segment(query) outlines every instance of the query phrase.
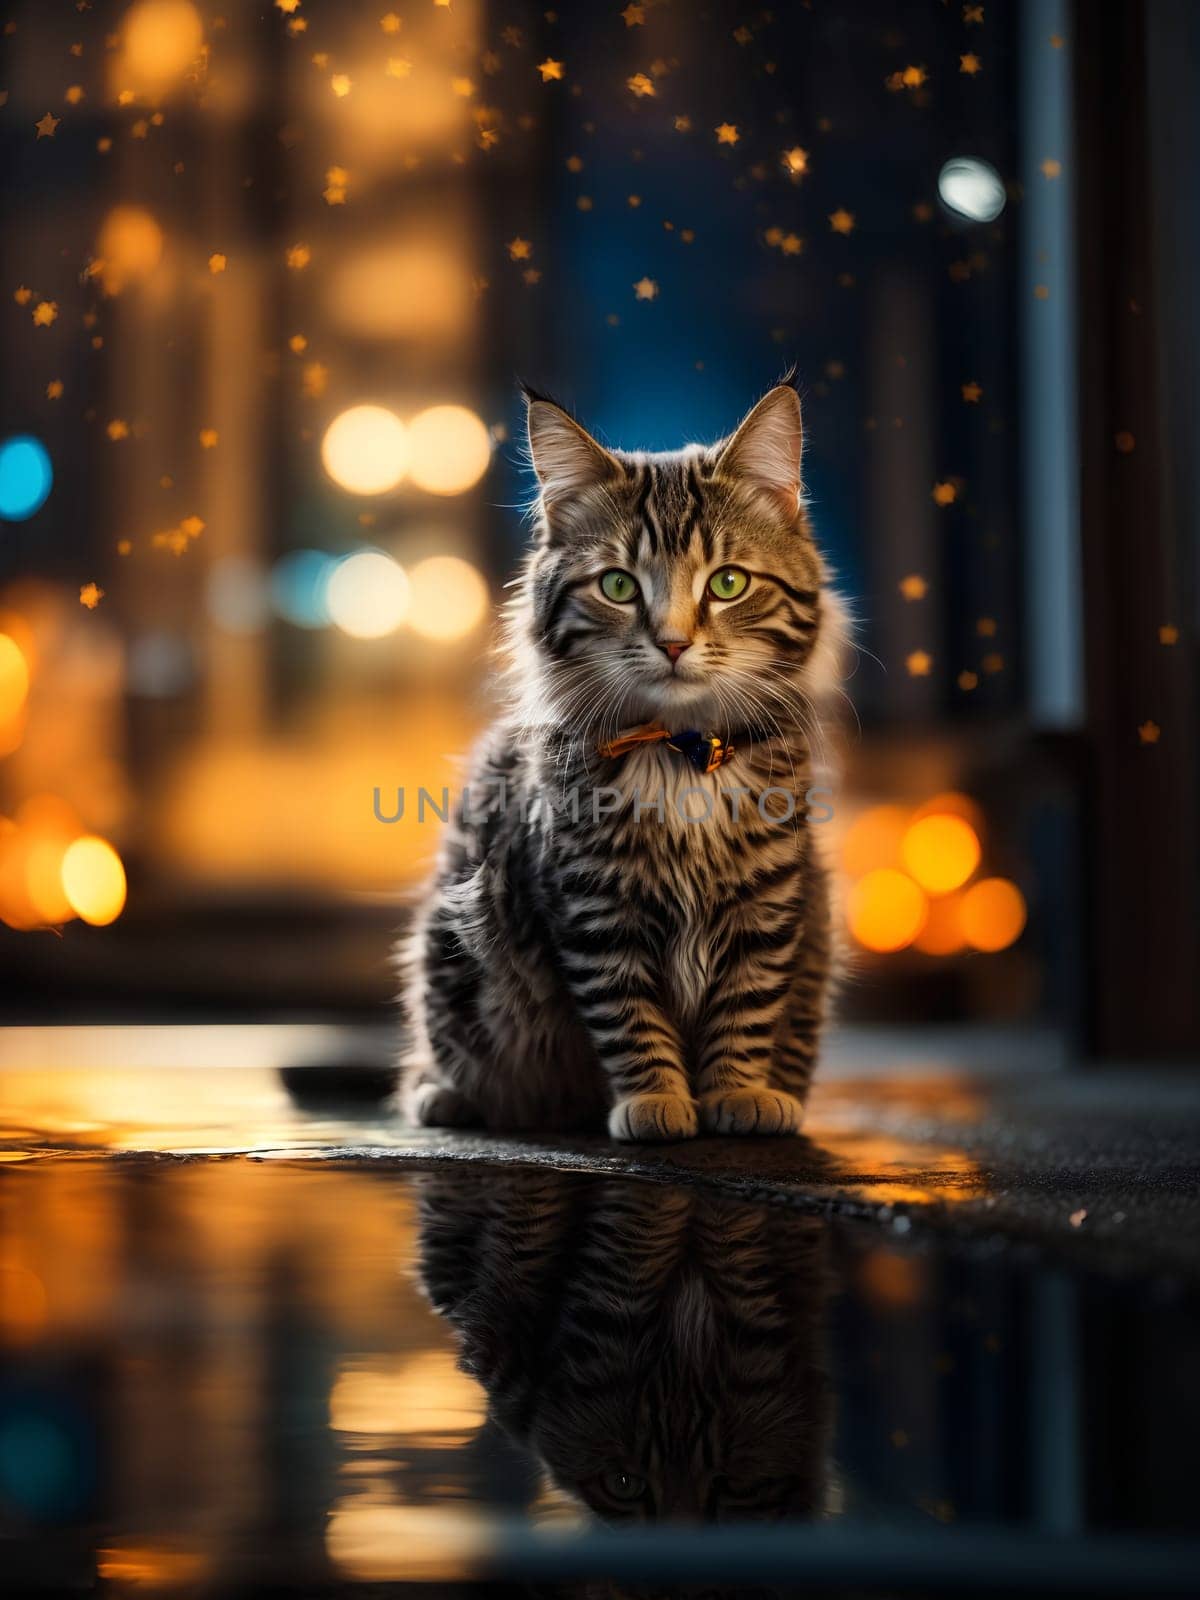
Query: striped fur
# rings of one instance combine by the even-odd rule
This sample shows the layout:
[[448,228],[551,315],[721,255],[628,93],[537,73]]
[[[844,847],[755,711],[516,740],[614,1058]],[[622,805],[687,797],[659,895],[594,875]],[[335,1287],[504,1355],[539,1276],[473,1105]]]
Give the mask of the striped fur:
[[[706,1133],[789,1134],[798,1130],[817,1050],[831,963],[828,883],[804,802],[823,752],[822,706],[836,669],[842,617],[813,540],[800,490],[800,411],[794,389],[773,389],[728,441],[661,456],[606,451],[550,401],[530,399],[530,445],[541,485],[536,534],[509,618],[511,703],[475,753],[471,782],[477,811],[504,786],[506,805],[458,818],[448,832],[433,889],[402,950],[411,1034],[405,1061],[403,1104],[417,1123],[566,1129],[606,1122],[615,1138],[661,1140]],[[659,744],[603,760],[596,745],[622,728],[652,719],[732,737],[738,754],[706,777]],[[600,590],[600,575],[615,567],[637,579],[636,600],[617,605]],[[726,565],[751,575],[744,595],[714,600],[708,581]],[[673,663],[661,641],[689,642]]]
[[430,1302],[457,1330],[461,1366],[487,1390],[490,1421],[535,1453],[554,1486],[607,1522],[771,1520],[819,1515],[829,1503],[831,1399],[824,1367],[824,1309],[830,1285],[823,1224],[784,1207],[761,1208],[699,1190],[547,1172],[431,1174],[421,1180],[421,1274]]

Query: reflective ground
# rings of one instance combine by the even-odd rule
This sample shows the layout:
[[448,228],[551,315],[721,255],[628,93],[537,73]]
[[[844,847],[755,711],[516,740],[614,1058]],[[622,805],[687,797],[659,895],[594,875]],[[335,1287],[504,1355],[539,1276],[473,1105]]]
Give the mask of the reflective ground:
[[[732,1192],[699,1166],[652,1178],[531,1163],[382,1156],[395,1127],[379,1108],[284,1091],[277,1078],[177,1072],[157,1081],[62,1074],[37,1089],[17,1072],[0,1076],[0,1589],[164,1593],[445,1592],[459,1586],[526,1593],[975,1592],[1194,1593],[1200,1445],[1200,1310],[1186,1273],[1113,1271],[986,1235],[933,1230],[893,1199],[865,1219],[820,1215],[803,1188]],[[961,1158],[957,1183],[983,1203],[989,1163]],[[892,1166],[929,1170],[893,1141]],[[241,1149],[229,1136],[230,1106],[240,1107]]]

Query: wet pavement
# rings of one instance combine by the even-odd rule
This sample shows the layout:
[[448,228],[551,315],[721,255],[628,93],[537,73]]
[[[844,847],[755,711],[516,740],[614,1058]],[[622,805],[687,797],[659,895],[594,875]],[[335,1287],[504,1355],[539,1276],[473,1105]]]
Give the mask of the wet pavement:
[[839,1065],[814,1098],[808,1140],[745,1145],[716,1140],[667,1150],[410,1133],[385,1111],[375,1038],[300,1029],[8,1034],[0,1084],[0,1590],[179,1594],[416,1592],[609,1593],[1192,1593],[1200,1566],[1194,1486],[1200,1477],[1200,1307],[1195,1097],[1170,1078],[1075,1080],[1041,1072],[965,1074],[946,1064],[861,1080]]

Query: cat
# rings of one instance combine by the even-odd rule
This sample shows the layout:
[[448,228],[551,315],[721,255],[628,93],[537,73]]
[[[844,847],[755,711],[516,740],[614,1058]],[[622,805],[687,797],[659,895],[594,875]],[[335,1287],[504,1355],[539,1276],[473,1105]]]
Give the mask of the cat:
[[553,1172],[493,1170],[487,1174],[430,1174],[419,1181],[421,1281],[432,1305],[457,1331],[460,1364],[487,1392],[489,1421],[533,1455],[558,1491],[605,1522],[777,1520],[820,1516],[830,1509],[836,1487],[831,1458],[833,1396],[825,1368],[824,1311],[833,1284],[824,1223],[785,1206],[761,1207],[693,1188]]
[[558,1130],[605,1125],[614,1139],[664,1141],[706,1134],[792,1135],[798,1131],[817,1051],[833,957],[828,875],[808,816],[825,699],[836,677],[844,613],[813,539],[801,488],[802,423],[798,393],[788,382],[771,389],[727,440],[659,455],[606,449],[556,403],[526,390],[529,449],[539,485],[535,535],[507,617],[509,703],[475,752],[469,792],[447,832],[434,883],[399,952],[410,1028],[402,1069],[401,1103],[415,1124]]

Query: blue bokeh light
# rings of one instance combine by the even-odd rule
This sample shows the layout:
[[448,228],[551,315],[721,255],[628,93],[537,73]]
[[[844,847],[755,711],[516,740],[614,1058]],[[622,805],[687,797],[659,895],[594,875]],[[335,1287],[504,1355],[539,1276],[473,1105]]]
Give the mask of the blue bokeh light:
[[29,435],[14,435],[0,443],[0,519],[14,521],[26,519],[38,511],[49,495],[53,482],[53,470],[49,455],[40,441]]
[[320,629],[331,622],[324,598],[329,577],[338,563],[338,558],[314,549],[301,549],[288,554],[277,563],[270,576],[270,590],[272,603],[278,615],[295,626]]

